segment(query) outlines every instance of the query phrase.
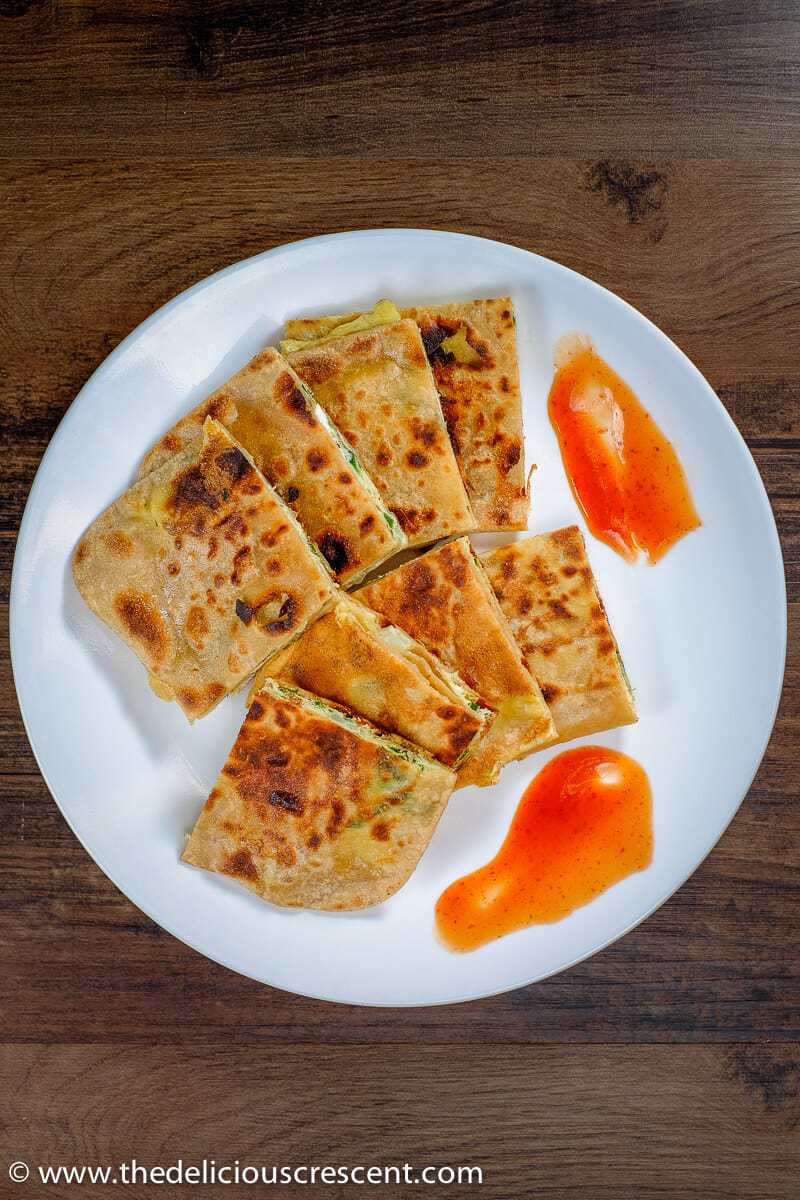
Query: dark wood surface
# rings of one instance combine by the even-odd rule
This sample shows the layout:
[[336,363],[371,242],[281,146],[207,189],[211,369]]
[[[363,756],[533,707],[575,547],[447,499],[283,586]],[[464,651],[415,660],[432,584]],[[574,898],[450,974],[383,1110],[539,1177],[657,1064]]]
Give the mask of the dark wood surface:
[[[450,1195],[580,1197],[788,1197],[798,1194],[800,893],[800,657],[796,635],[800,598],[800,163],[799,6],[786,2],[553,3],[251,4],[0,0],[0,557],[4,625],[14,541],[29,486],[46,443],[78,389],[111,349],[161,302],[219,267],[276,244],[323,231],[378,225],[424,225],[495,236],[553,257],[611,287],[658,323],[703,369],[748,441],[772,499],[786,558],[791,630],[785,690],[773,739],[750,793],[728,832],[693,878],[648,922],[595,958],[546,983],[479,1003],[416,1011],[356,1009],[298,1000],[219,969],[160,931],[113,888],[71,835],[38,774],[20,720],[6,654],[0,691],[2,853],[0,1018],[0,1196],[39,1194],[6,1181],[6,1162],[192,1162],[204,1156],[271,1163],[468,1163],[484,1167],[483,1189],[450,1187]],[[422,1195],[431,1188],[388,1189],[386,1195]]]

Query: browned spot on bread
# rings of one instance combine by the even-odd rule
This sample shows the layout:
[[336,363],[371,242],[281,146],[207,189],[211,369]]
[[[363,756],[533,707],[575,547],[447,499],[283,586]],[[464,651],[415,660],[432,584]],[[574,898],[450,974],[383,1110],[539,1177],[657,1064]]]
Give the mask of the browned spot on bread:
[[409,450],[406,455],[406,462],[409,467],[417,469],[425,467],[429,464],[429,460],[428,456],[421,452],[416,450]]
[[479,723],[476,717],[463,710],[454,710],[454,716],[447,732],[450,754],[444,760],[452,766],[471,742],[479,727]]
[[366,354],[370,353],[378,348],[378,337],[376,333],[372,331],[365,331],[358,335],[354,336],[350,349],[353,355]]
[[544,587],[554,587],[558,581],[557,577],[549,568],[546,564],[543,558],[537,555],[532,558],[531,565],[531,569],[534,575]]
[[422,442],[426,447],[431,448],[441,439],[442,434],[442,430],[435,422],[429,421],[424,421],[420,418],[415,416],[411,420],[411,429],[414,437]]
[[350,742],[348,736],[345,731],[337,727],[322,727],[317,735],[315,747],[320,764],[329,772],[336,773],[346,756]]
[[218,554],[219,544],[217,537],[211,534],[208,544],[207,556],[210,561]]
[[338,575],[348,567],[353,561],[354,557],[351,545],[348,539],[334,532],[326,531],[317,540],[317,545],[334,573]]
[[390,839],[390,825],[384,820],[378,820],[371,826],[371,836],[378,841],[385,842]]
[[205,611],[201,608],[192,605],[188,612],[185,623],[185,629],[187,636],[198,648],[202,649],[206,638],[209,632],[209,622]]
[[582,549],[582,538],[576,527],[567,527],[566,528],[554,531],[552,535],[552,540],[559,546],[566,557],[574,561],[581,560],[583,556]]
[[246,850],[240,849],[232,854],[226,861],[222,868],[223,873],[234,877],[252,880],[258,879],[258,872],[251,856]]
[[290,529],[287,523],[281,523],[272,531],[268,531],[261,535],[260,541],[263,546],[267,548],[274,548],[283,535]]
[[295,597],[286,592],[271,591],[264,596],[253,606],[257,608],[257,621],[259,628],[268,633],[275,635],[285,633],[292,629],[299,621],[299,604]]
[[435,589],[436,583],[435,576],[431,568],[425,563],[421,561],[411,562],[408,572],[409,592],[430,593]]
[[313,446],[306,454],[306,462],[309,468],[312,472],[316,472],[329,464],[329,457],[327,453]]
[[110,552],[120,557],[127,557],[132,554],[134,547],[134,543],[128,534],[122,530],[115,530],[103,535],[103,539],[106,546]]
[[269,804],[296,815],[301,815],[304,810],[304,805],[301,799],[297,795],[285,790],[272,790],[267,797]]
[[615,651],[615,646],[613,641],[608,638],[603,638],[598,644],[598,651],[601,655],[605,655],[607,656],[611,654]]
[[547,602],[549,607],[555,616],[559,617],[566,620],[574,620],[575,616],[567,606],[560,599],[549,599]]
[[166,569],[168,574],[173,577],[179,574],[181,568],[179,562],[174,561],[167,564]]
[[396,506],[392,510],[400,523],[401,527],[406,534],[415,535],[422,527],[422,523],[420,510],[410,506],[404,507]]
[[181,446],[180,438],[175,434],[170,431],[162,440],[161,445],[163,449],[170,453],[175,453],[180,450]]
[[561,690],[555,685],[545,683],[541,685],[541,691],[544,699],[547,704],[552,704],[561,694]]
[[516,564],[512,557],[506,557],[502,563],[501,570],[503,577],[507,580],[514,578],[516,574]]
[[87,556],[88,552],[88,544],[84,541],[79,544],[76,550],[74,558],[75,564],[78,565],[82,564]]
[[239,548],[234,555],[233,563],[233,567],[230,578],[234,586],[239,586],[243,580],[252,557],[252,548],[246,545]]
[[322,840],[319,834],[315,833],[312,833],[307,840],[307,847],[312,850],[318,849]]
[[310,427],[315,427],[316,421],[305,395],[288,372],[283,372],[275,382],[273,392],[276,399],[294,416]]
[[237,482],[241,480],[251,472],[253,468],[249,461],[238,447],[232,447],[217,456],[216,461],[221,471],[233,481]]
[[338,836],[344,819],[344,805],[339,801],[334,799],[331,803],[331,813],[326,828],[326,834],[332,840]]
[[166,503],[167,507],[179,515],[195,509],[208,509],[215,510],[219,507],[220,499],[216,492],[210,485],[200,465],[192,465],[181,472],[173,481],[171,491]]
[[348,486],[352,481],[352,476],[347,472],[339,472],[338,481],[344,486]]
[[224,687],[216,683],[211,683],[202,688],[186,687],[179,690],[177,694],[179,701],[184,709],[191,715],[198,715],[205,712],[215,704],[225,693]]
[[526,593],[519,597],[518,610],[521,615],[525,615],[531,610],[533,603],[532,597]]
[[292,504],[300,497],[300,489],[295,486],[289,486],[286,491],[286,499],[288,503]]
[[231,398],[224,394],[220,394],[211,398],[206,408],[206,414],[216,420],[224,423],[225,419],[232,415],[233,402]]
[[114,601],[114,609],[124,629],[131,638],[138,642],[145,652],[149,663],[158,665],[166,658],[169,648],[169,638],[163,619],[149,596],[129,588],[118,593]]
[[577,572],[577,568],[570,564],[569,564],[561,568],[561,572],[564,577],[569,578],[573,577]]
[[446,578],[457,588],[465,587],[467,580],[467,564],[464,559],[462,550],[445,545],[439,555],[442,570]]
[[510,390],[510,385],[507,376],[502,376],[499,383],[500,390],[504,393],[508,393]]
[[337,374],[339,364],[339,356],[327,350],[312,350],[304,352],[292,357],[292,364],[303,379],[311,385],[325,383]]
[[257,721],[261,719],[264,713],[264,709],[262,705],[258,700],[254,700],[250,706],[247,714],[247,718],[252,721]]
[[253,611],[252,607],[242,600],[237,598],[235,605],[236,614],[246,627],[251,623],[253,616]]
[[387,467],[392,461],[391,449],[383,443],[378,448],[376,454],[376,461],[380,467]]
[[376,522],[375,516],[372,514],[368,514],[360,521],[359,526],[360,532],[365,535],[373,528]]
[[501,469],[505,475],[520,461],[521,453],[521,444],[519,439],[514,438],[506,440],[501,451]]

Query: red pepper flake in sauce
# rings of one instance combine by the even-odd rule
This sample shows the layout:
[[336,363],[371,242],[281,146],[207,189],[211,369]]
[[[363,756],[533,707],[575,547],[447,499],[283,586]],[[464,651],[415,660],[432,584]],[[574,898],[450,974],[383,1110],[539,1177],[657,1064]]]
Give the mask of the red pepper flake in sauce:
[[596,352],[588,337],[571,333],[562,338],[556,349],[556,372],[549,395],[549,416],[558,436],[564,466],[574,494],[592,533],[631,562],[642,550],[652,563],[657,563],[678,540],[701,524],[682,467],[672,446],[630,388]]
[[622,879],[649,866],[653,850],[651,789],[646,773],[637,762],[620,751],[588,745],[558,754],[536,775],[524,793],[507,836],[497,856],[489,864],[451,884],[442,894],[436,906],[437,931],[450,950],[467,951],[531,925],[557,921]]

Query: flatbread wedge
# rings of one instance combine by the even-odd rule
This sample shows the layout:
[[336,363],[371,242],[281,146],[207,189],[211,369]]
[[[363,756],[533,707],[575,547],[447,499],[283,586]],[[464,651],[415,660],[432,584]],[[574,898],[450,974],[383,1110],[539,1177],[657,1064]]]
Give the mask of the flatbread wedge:
[[253,700],[234,745],[183,852],[183,861],[232,878],[277,905],[330,910],[357,909],[381,903],[403,885],[417,865],[453,790],[455,774],[407,743],[380,732],[341,707],[275,680],[266,679]]
[[311,344],[288,357],[293,369],[313,390],[318,401],[353,446],[386,503],[399,522],[411,546],[418,546],[474,529],[476,524],[447,432],[436,387],[417,326],[413,321],[398,321],[361,332],[326,338],[320,345]]
[[72,565],[76,586],[89,607],[133,649],[150,673],[151,685],[161,698],[176,700],[190,721],[206,714],[223,696],[243,683],[268,656],[280,650],[333,601],[337,589],[321,557],[312,549],[295,519],[232,436],[212,418],[205,419],[201,437],[130,488],[93,523],[76,548]]
[[148,452],[139,469],[140,478],[199,436],[205,417],[210,415],[226,426],[296,515],[308,535],[323,554],[339,584],[350,587],[406,545],[406,538],[352,449],[347,444],[309,391],[278,351],[268,347],[179,422]]
[[464,762],[476,737],[494,717],[480,703],[477,696],[457,675],[412,638],[354,598],[343,595],[337,604],[281,653],[268,661],[256,676],[255,691],[266,677],[273,677],[339,703],[378,726],[409,740],[451,768]]
[[482,559],[488,577],[532,674],[536,677],[551,711],[560,742],[636,722],[637,716],[631,687],[586,555],[584,540],[576,525],[522,540],[487,554]]
[[525,666],[521,654],[484,572],[465,537],[423,554],[357,591],[357,596],[422,644],[464,679],[496,716],[459,771],[458,786],[487,785],[495,782],[503,765],[553,741],[556,731],[538,685]]
[[409,318],[417,322],[440,396],[444,417],[479,529],[489,531],[526,529],[530,502],[525,478],[523,428],[513,300],[508,296],[452,303],[410,307],[398,311],[390,301],[380,301],[371,313],[351,313],[336,317],[296,319],[286,323],[284,345],[296,350],[310,339],[329,337],[337,323],[353,329],[372,328],[384,321]]

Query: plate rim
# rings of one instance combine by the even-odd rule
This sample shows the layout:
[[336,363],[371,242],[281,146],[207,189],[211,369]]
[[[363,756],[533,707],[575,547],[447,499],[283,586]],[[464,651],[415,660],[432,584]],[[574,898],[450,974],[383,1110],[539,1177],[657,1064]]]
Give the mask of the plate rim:
[[[264,987],[313,1000],[335,1004],[378,1009],[441,1007],[484,1000],[546,981],[605,950],[649,918],[675,894],[702,865],[721,840],[746,799],[772,737],[782,695],[786,663],[788,622],[785,566],[775,518],[767,489],[744,437],[724,404],[696,364],[657,324],[629,302],[589,276],[548,257],[511,242],[474,234],[412,226],[394,226],[346,230],[295,239],[232,262],[195,282],[165,302],[129,332],[89,375],[60,419],[42,455],[27,496],[14,547],[9,594],[9,646],[15,694],[31,752],[47,788],[64,821],[85,852],[123,896],[158,927],[199,955]],[[112,871],[91,851],[64,810],[43,767],[18,682],[19,637],[17,620],[20,566],[32,518],[33,502],[39,493],[51,451],[66,432],[83,393],[152,327],[175,307],[226,277],[264,260],[288,254],[301,246],[399,235],[476,242],[526,256],[588,284],[644,324],[684,362],[713,401],[735,437],[737,449],[753,479],[770,534],[770,555],[776,567],[780,594],[780,664],[769,723],[751,775],[731,813],[687,873],[648,908],[618,932],[585,953],[570,958],[542,974],[535,974],[480,993],[427,1001],[386,1001],[345,999],[308,990],[289,988],[267,981],[206,950],[175,931],[120,885]]]

